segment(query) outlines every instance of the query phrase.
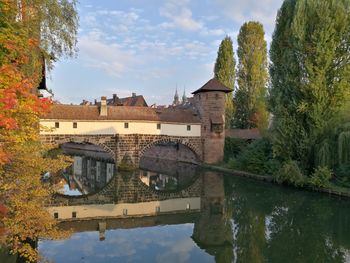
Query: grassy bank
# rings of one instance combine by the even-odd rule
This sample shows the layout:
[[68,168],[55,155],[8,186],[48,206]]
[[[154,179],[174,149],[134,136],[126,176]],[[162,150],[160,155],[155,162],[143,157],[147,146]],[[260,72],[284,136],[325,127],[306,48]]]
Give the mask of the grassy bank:
[[[275,178],[271,175],[261,175],[247,172],[243,171],[235,170],[225,167],[227,166],[224,163],[220,164],[212,165],[204,164],[202,165],[204,168],[236,176],[238,176],[268,182],[277,184],[274,179]],[[299,188],[311,191],[315,191],[325,193],[332,195],[350,198],[350,189],[344,187],[338,186],[332,183],[327,187],[325,188],[317,188],[308,183],[306,183],[302,186],[296,188]]]

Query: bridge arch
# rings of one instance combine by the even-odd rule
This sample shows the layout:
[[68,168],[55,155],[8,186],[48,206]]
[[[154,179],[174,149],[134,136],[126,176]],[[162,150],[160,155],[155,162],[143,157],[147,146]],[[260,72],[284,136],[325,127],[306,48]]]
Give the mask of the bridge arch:
[[173,143],[183,145],[187,147],[195,156],[196,157],[196,161],[199,162],[201,161],[201,153],[199,149],[187,139],[185,138],[175,138],[168,137],[164,138],[156,139],[148,143],[142,147],[139,153],[139,159],[141,159],[147,151],[153,147],[154,146],[162,144],[166,144]]
[[58,146],[67,143],[80,143],[91,144],[99,146],[111,155],[116,162],[117,158],[115,150],[114,140],[109,136],[103,137],[105,136],[90,136],[68,135],[70,136],[64,135],[53,136],[47,135],[43,135],[41,139],[44,143],[49,144],[56,145]]

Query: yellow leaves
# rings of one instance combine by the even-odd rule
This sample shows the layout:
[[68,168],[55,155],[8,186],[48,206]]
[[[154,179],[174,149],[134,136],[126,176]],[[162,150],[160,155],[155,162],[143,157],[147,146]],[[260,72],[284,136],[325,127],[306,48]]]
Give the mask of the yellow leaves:
[[308,111],[308,107],[309,107],[308,103],[304,101],[302,101],[302,103],[301,101],[297,107],[297,112],[300,113],[304,113]]

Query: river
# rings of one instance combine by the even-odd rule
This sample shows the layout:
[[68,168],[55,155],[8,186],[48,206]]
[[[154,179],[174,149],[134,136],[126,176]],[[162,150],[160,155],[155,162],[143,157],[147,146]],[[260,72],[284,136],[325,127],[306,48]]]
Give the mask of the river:
[[117,172],[113,159],[93,149],[84,149],[85,155],[69,146],[65,152],[75,158],[72,166],[64,171],[62,179],[55,180],[60,192],[48,208],[51,215],[61,221],[59,227],[63,230],[70,230],[71,234],[66,240],[38,240],[38,250],[46,259],[57,263],[84,262],[204,262],[329,262],[350,262],[350,200],[333,197],[321,193],[303,191],[202,169],[197,165],[145,158],[140,161],[140,170],[127,172]]

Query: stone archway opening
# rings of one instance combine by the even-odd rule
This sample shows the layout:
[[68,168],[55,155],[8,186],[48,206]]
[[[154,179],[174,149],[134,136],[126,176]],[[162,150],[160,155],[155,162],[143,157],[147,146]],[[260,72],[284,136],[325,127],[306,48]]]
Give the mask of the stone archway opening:
[[71,196],[84,196],[96,193],[103,189],[112,179],[116,174],[117,170],[115,163],[114,155],[103,147],[99,145],[87,142],[79,142],[67,141],[69,142],[57,143],[58,147],[53,150],[58,154],[62,154],[71,158],[71,164],[57,174],[49,176],[48,180],[54,185],[57,192],[64,195]]
[[147,146],[141,151],[140,156],[140,167],[144,159],[152,159],[163,160],[187,163],[194,164],[199,164],[200,159],[194,148],[187,144],[179,141],[157,141]]
[[197,178],[199,166],[198,167],[199,157],[193,149],[179,141],[157,141],[147,146],[140,154],[139,167],[139,177],[142,182],[153,190],[169,192],[175,192],[184,189],[193,183],[193,181]]

